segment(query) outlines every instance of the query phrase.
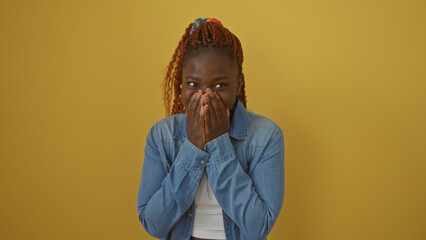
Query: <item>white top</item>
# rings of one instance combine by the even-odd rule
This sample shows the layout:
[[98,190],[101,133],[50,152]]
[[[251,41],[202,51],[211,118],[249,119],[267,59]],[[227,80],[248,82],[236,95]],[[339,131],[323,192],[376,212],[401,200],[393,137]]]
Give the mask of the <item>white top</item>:
[[223,220],[222,210],[212,190],[205,170],[201,179],[197,193],[194,201],[195,207],[194,217],[193,228],[191,236],[199,238],[210,239],[224,240],[226,239]]

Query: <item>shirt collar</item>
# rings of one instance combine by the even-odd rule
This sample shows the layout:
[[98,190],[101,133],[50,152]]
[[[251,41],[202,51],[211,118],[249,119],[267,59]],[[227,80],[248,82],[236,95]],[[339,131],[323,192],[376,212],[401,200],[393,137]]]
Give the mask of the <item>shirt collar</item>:
[[[231,124],[229,132],[228,132],[231,137],[239,140],[243,140],[247,138],[247,133],[248,113],[246,109],[242,104],[238,98],[238,101]],[[181,117],[178,128],[176,130],[174,136],[175,139],[184,139],[187,137],[186,132],[186,115],[181,113]]]

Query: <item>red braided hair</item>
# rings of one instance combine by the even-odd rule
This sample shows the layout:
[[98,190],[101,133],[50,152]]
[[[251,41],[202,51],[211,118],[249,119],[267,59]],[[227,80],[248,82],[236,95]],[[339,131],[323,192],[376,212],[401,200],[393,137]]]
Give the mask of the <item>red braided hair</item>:
[[[182,67],[185,57],[189,51],[204,46],[211,46],[223,49],[230,49],[232,53],[231,58],[236,59],[239,69],[241,75],[242,73],[243,53],[240,41],[237,37],[226,28],[212,20],[211,22],[206,22],[198,27],[190,34],[191,29],[194,23],[189,24],[177,47],[169,64],[168,67],[167,73],[163,82],[163,94],[164,104],[166,111],[166,116],[186,112],[181,100]],[[241,91],[238,97],[245,108],[246,106],[245,82],[243,82]]]

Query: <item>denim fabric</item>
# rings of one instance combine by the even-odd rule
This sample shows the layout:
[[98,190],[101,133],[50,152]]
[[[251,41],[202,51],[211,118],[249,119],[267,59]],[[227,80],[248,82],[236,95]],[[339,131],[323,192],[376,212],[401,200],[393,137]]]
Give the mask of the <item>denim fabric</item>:
[[161,120],[152,127],[147,137],[143,167],[137,202],[137,208],[140,222],[149,234],[160,239],[183,240],[190,238],[194,216],[194,200],[203,172],[206,171],[213,191],[222,209],[225,228],[226,238],[234,240],[258,240],[265,239],[275,223],[281,210],[284,196],[284,139],[282,130],[273,122],[267,118],[247,111],[239,100],[228,132],[207,143],[202,151],[186,139],[186,121],[185,114],[176,114]]

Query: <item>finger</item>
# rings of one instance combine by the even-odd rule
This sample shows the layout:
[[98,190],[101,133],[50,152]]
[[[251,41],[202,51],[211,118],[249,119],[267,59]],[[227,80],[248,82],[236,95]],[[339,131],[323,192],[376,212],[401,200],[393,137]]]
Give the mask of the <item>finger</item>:
[[213,110],[211,106],[211,97],[209,96],[212,96],[211,90],[209,88],[206,90],[207,94],[205,100],[206,104],[205,106],[206,112],[205,110],[206,129],[206,133],[207,135],[208,131],[212,126],[212,120],[216,120],[211,118],[214,117],[215,117]]
[[196,92],[191,98],[188,106],[187,112],[189,112],[188,116],[192,119],[194,118],[194,114],[197,106],[198,106],[198,102],[197,100],[199,97],[200,91]]
[[207,92],[206,94],[202,94],[201,97],[201,103],[200,103],[202,106],[206,104],[206,97],[208,96]]
[[216,111],[219,116],[219,113],[221,118],[226,118],[227,116],[226,111],[227,107],[224,104],[220,96],[217,92],[213,92],[215,93],[215,96],[218,102],[218,110]]
[[187,116],[190,114],[193,107],[192,107],[194,99],[195,99],[197,92],[195,92],[191,97],[188,104],[186,108],[186,112]]
[[200,118],[204,118],[206,114],[206,108],[205,110],[206,105],[201,106],[198,108],[200,108],[199,112],[199,116]]
[[204,116],[206,109],[205,111],[204,106],[200,106],[201,110],[199,111],[202,111],[203,115],[203,117],[200,117],[200,128],[201,128],[200,130],[202,134],[202,139],[203,145],[206,144],[206,137],[205,120],[205,116]]
[[211,130],[211,110],[209,105],[207,103],[204,108],[205,108],[204,112],[205,112],[204,116],[205,114],[204,120],[205,118],[206,134],[210,128]]
[[200,103],[199,103],[201,106],[204,105],[204,95],[203,93],[200,97]]
[[220,99],[218,98],[218,94],[215,92],[212,93],[212,97],[211,104],[213,109],[212,111],[214,115],[213,117],[212,115],[212,119],[215,119],[215,121],[220,121],[223,117],[221,111],[220,104]]
[[211,88],[208,88],[204,91],[207,93],[211,93],[212,92]]
[[204,99],[204,104],[202,105],[208,105],[212,102],[211,101],[210,97],[208,93],[207,93],[203,96],[205,96]]
[[215,96],[212,91],[209,91],[208,96],[209,94],[209,109],[211,124],[213,124],[216,120],[217,119],[215,111],[216,111],[215,106],[216,105],[218,104],[215,101]]
[[202,106],[201,105],[201,94],[199,93],[197,98],[196,98],[194,102],[195,102],[194,105],[194,118],[197,122],[197,124],[200,120],[200,111]]
[[208,94],[206,93],[207,94],[203,94],[203,97],[201,103],[202,108],[203,106],[202,110],[205,109],[204,107],[209,104],[210,104],[210,99]]

